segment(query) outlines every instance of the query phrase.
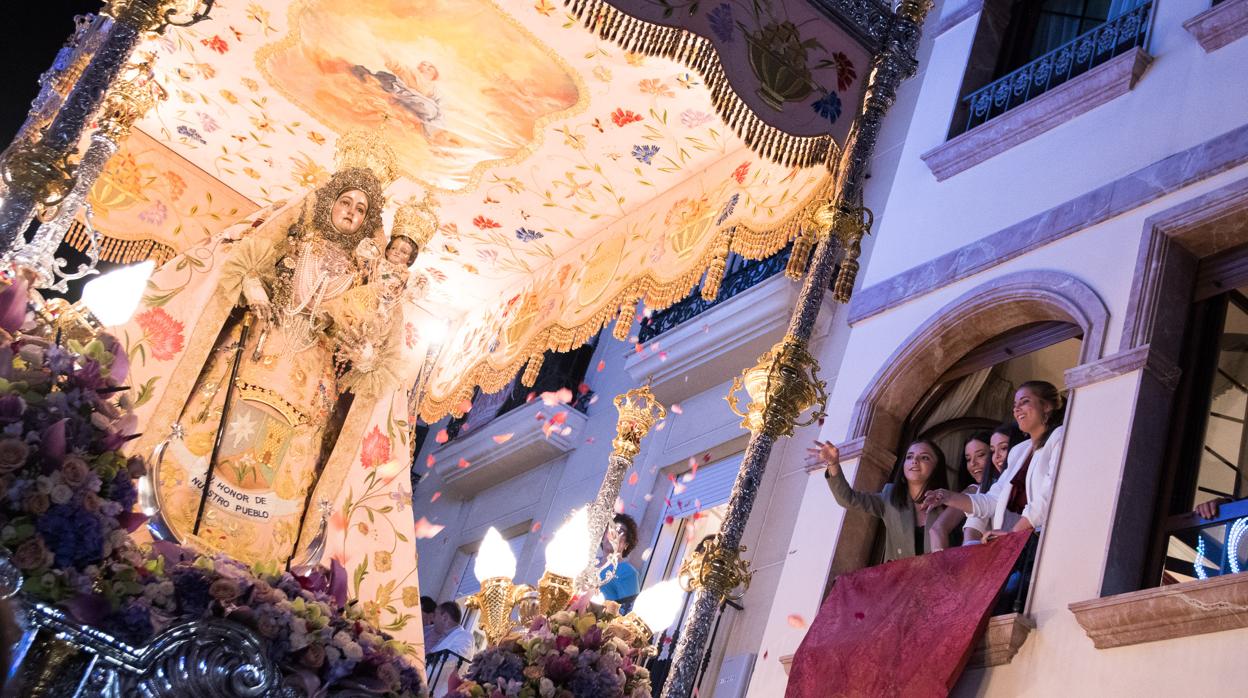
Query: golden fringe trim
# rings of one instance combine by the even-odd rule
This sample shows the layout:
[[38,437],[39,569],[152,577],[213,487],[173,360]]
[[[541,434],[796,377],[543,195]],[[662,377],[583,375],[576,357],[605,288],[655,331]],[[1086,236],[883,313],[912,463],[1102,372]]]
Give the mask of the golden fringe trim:
[[528,357],[527,363],[523,374],[521,378],[522,385],[526,387],[533,387],[538,377],[544,361],[544,353],[536,353]]
[[569,11],[597,36],[615,43],[628,51],[678,61],[699,75],[710,91],[713,105],[720,117],[753,151],[770,160],[786,166],[808,167],[823,164],[831,170],[839,158],[840,147],[830,135],[809,137],[789,135],[759,119],[730,85],[714,48],[709,40],[683,29],[656,25],[626,14],[602,0],[564,0]]
[[726,270],[727,260],[733,235],[733,229],[729,228],[719,231],[712,247],[713,258],[706,272],[706,276],[701,287],[701,295],[704,300],[709,302],[717,297]]
[[[174,248],[151,239],[137,240],[126,240],[105,235],[100,232],[100,261],[121,264],[129,264],[151,259],[159,267],[177,254]],[[91,237],[86,228],[80,221],[73,221],[65,237],[65,242],[77,250],[85,253],[90,248]]]
[[[446,397],[436,398],[427,395],[420,406],[420,417],[430,424],[455,411],[456,407],[472,397],[475,388],[479,386],[484,394],[495,393],[510,383],[525,364],[546,351],[566,352],[583,345],[613,321],[617,322],[612,334],[622,341],[627,341],[638,302],[643,300],[649,309],[657,311],[665,309],[688,296],[702,280],[704,273],[724,254],[718,239],[708,245],[701,258],[676,280],[663,282],[646,275],[627,284],[577,327],[553,325],[538,332],[515,354],[516,358],[500,366],[492,366],[487,359],[482,359],[461,376],[457,385]],[[819,236],[810,223],[810,214],[827,200],[834,185],[834,176],[828,175],[788,217],[770,228],[761,230],[740,224],[719,231],[729,249],[749,259],[763,259],[781,250],[808,226],[814,239]]]

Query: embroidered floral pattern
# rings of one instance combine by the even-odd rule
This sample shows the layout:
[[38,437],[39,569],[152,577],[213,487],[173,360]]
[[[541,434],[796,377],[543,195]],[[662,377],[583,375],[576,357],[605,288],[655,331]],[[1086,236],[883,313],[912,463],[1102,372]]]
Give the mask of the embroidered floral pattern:
[[182,351],[184,344],[184,324],[170,316],[163,308],[155,307],[142,312],[134,318],[144,332],[144,340],[150,349],[151,358],[160,361],[169,361]]
[[641,163],[649,165],[652,164],[652,159],[660,150],[659,146],[649,145],[634,145],[632,149],[632,156]]
[[391,459],[391,439],[380,431],[379,427],[374,425],[371,431],[365,436],[361,453],[361,464],[365,469],[370,469],[386,463]]
[[739,165],[733,172],[731,176],[739,184],[744,184],[744,181],[749,171],[750,165],[749,160]]
[[711,30],[718,39],[724,43],[731,43],[733,38],[734,30],[734,25],[731,7],[726,3],[722,3],[710,10],[707,15],[707,20]]
[[483,215],[478,215],[472,220],[472,224],[477,228],[481,230],[487,230],[502,227],[499,223]]
[[622,127],[631,123],[642,121],[643,117],[630,110],[626,110],[622,108],[618,108],[611,114],[611,118],[615,126]]
[[826,119],[830,122],[835,122],[841,114],[842,110],[842,105],[839,97],[836,92],[830,91],[821,98],[811,104],[812,109],[820,116]]

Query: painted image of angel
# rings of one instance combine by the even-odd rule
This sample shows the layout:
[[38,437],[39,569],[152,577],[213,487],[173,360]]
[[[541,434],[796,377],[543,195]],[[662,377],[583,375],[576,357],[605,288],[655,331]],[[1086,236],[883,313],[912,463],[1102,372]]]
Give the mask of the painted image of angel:
[[537,39],[489,0],[303,0],[292,13],[290,35],[258,50],[257,64],[264,78],[310,117],[334,131],[374,128],[389,119],[400,164],[408,178],[454,191],[469,185],[484,167],[512,159],[536,143],[542,121],[574,107],[581,98],[573,71]]
[[417,120],[424,135],[432,141],[435,133],[444,131],[444,111],[435,84],[440,74],[435,65],[428,61],[421,61],[414,72],[401,64],[387,60],[385,70],[372,71],[365,66],[356,64],[350,68],[350,73],[367,88],[377,87],[389,96],[389,103]]

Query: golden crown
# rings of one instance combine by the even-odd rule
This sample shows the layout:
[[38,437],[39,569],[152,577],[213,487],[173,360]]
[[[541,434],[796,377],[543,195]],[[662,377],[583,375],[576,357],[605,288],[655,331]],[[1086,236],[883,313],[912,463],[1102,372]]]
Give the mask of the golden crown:
[[424,199],[418,202],[413,199],[399,207],[396,212],[391,230],[391,236],[405,236],[415,241],[419,248],[423,248],[436,232],[439,226],[439,220],[434,209],[436,203],[433,199],[431,194],[426,193]]
[[397,156],[394,150],[385,139],[380,128],[373,130],[355,130],[347,133],[338,139],[335,157],[336,166],[339,171],[351,168],[365,168],[371,171],[378,179],[383,190],[397,179],[399,175]]

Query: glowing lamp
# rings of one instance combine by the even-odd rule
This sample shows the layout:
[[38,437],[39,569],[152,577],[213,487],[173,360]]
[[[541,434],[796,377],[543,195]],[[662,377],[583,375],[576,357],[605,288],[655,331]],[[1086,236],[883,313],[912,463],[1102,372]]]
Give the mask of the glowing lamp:
[[676,578],[655,585],[641,592],[634,604],[632,614],[639,616],[653,634],[666,630],[676,620],[684,595]]
[[510,580],[514,577],[516,570],[516,559],[510,548],[495,527],[490,527],[485,536],[480,546],[474,568],[475,577],[482,583],[490,579],[502,578]]
[[130,320],[138,307],[155,265],[153,261],[149,260],[136,265],[125,267],[107,273],[84,284],[81,302],[95,317],[105,327],[121,325]]
[[591,545],[587,507],[582,507],[574,512],[571,518],[559,528],[545,549],[547,571],[563,577],[574,577],[582,571],[590,561],[589,552]]

